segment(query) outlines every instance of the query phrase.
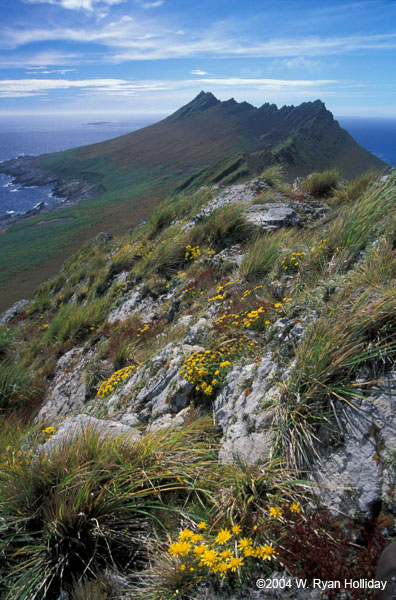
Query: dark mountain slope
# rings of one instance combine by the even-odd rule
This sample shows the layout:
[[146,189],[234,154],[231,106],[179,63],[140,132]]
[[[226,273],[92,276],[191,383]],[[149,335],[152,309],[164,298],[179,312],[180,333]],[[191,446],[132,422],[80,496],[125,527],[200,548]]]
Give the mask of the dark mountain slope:
[[295,175],[299,168],[302,174],[324,166],[337,166],[345,176],[351,176],[370,168],[385,168],[385,163],[361,147],[338,123],[320,100],[304,103],[297,107],[288,106],[278,109],[275,105],[265,104],[259,109],[245,102],[237,103],[234,99],[222,103],[210,93],[201,92],[194,100],[160,122],[135,132],[107,141],[85,147],[76,151],[75,156],[82,161],[105,158],[118,167],[128,166],[134,169],[144,169],[158,166],[189,171],[227,157],[239,151],[250,152],[265,150],[274,153],[276,162],[280,162]]

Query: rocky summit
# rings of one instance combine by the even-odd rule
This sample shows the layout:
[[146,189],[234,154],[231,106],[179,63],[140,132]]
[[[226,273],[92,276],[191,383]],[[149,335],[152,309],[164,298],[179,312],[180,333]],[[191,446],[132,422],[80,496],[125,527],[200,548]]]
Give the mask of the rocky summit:
[[[1,598],[75,600],[82,598],[168,600],[284,598],[368,598],[376,588],[375,569],[380,553],[395,533],[396,405],[396,257],[395,228],[396,170],[386,175],[370,171],[348,181],[335,169],[314,172],[289,184],[277,164],[232,185],[213,183],[166,197],[150,215],[122,236],[103,232],[88,241],[64,263],[57,275],[40,286],[31,300],[20,300],[0,317],[0,355],[1,449],[0,502]],[[213,96],[204,94],[171,117],[174,122],[185,122],[208,111],[226,109]],[[231,103],[226,110],[252,116],[279,112],[272,106],[256,109]],[[314,102],[312,118],[325,109]],[[306,107],[294,114],[306,119]]]

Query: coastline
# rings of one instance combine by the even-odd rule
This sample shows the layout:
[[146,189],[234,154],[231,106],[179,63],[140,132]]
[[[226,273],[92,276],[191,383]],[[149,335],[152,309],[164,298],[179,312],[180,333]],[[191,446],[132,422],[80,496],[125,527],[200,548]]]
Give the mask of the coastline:
[[47,154],[36,156],[20,156],[0,163],[0,172],[13,178],[11,183],[20,185],[25,188],[40,186],[52,186],[51,195],[60,201],[56,204],[48,207],[44,201],[40,202],[25,213],[12,215],[8,214],[0,216],[0,234],[2,234],[12,225],[28,219],[39,214],[46,214],[54,212],[66,206],[71,206],[83,200],[89,199],[94,197],[104,190],[102,186],[77,179],[69,180],[65,180],[42,168],[40,163]]

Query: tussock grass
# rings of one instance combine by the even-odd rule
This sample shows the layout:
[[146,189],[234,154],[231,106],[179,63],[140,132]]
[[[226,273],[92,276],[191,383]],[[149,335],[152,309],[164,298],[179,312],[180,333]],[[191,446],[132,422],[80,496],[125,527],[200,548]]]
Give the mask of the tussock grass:
[[46,330],[44,337],[45,342],[57,341],[62,342],[69,340],[77,341],[82,339],[98,327],[102,325],[104,320],[107,315],[108,305],[106,299],[97,299],[86,305],[72,304],[63,304]]
[[245,242],[254,234],[254,226],[247,222],[243,217],[244,207],[236,204],[230,204],[216,210],[210,215],[206,221],[192,229],[189,235],[189,242],[192,246],[205,244],[216,249],[221,249],[231,245]]
[[279,256],[280,249],[282,244],[282,237],[278,235],[270,235],[257,237],[250,246],[244,255],[238,271],[238,278],[243,279],[248,282],[255,281],[264,277],[272,270]]
[[19,453],[6,454],[0,477],[0,499],[2,510],[0,549],[5,560],[2,576],[4,598],[20,599],[56,598],[62,590],[66,592],[87,578],[94,580],[105,567],[133,572],[146,560],[147,536],[157,528],[165,526],[168,513],[177,513],[211,498],[214,485],[209,470],[213,463],[211,437],[207,421],[200,420],[179,432],[164,431],[144,436],[141,441],[134,443],[125,437],[119,439],[105,438],[93,429],[88,429],[70,441],[60,442],[47,454],[36,443],[29,451],[25,445]]
[[328,236],[330,240],[330,244],[334,249],[337,248],[349,254],[349,261],[354,260],[371,239],[373,241],[377,238],[384,232],[384,225],[387,218],[391,216],[395,201],[394,192],[394,188],[396,180],[396,173],[393,173],[384,183],[369,187],[366,191],[354,205],[339,214],[332,225],[329,228]]
[[305,179],[302,185],[302,190],[314,196],[326,196],[331,194],[339,186],[340,173],[335,169],[331,169],[320,172],[314,172]]
[[284,183],[283,168],[281,165],[273,165],[268,167],[260,174],[260,178],[271,187],[274,188],[280,187]]
[[0,361],[4,359],[10,352],[14,345],[16,336],[16,333],[14,329],[6,324],[0,326]]
[[339,203],[351,204],[360,198],[372,182],[378,180],[379,174],[373,171],[368,171],[358,177],[347,183],[343,187],[334,190],[333,203],[335,199]]

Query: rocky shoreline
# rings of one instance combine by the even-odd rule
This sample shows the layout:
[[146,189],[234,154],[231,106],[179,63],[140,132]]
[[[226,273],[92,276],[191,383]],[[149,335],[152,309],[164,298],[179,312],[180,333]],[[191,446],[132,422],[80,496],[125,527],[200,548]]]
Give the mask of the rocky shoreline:
[[10,214],[0,216],[0,227],[7,227],[12,224],[22,221],[38,214],[44,214],[55,211],[66,205],[71,205],[98,195],[103,189],[102,187],[89,182],[76,179],[68,180],[63,179],[48,171],[42,168],[41,163],[44,155],[38,156],[22,156],[0,163],[0,172],[13,177],[12,184],[19,184],[24,187],[41,186],[53,186],[52,191],[52,195],[60,200],[56,206],[47,206],[44,201],[39,203],[25,213],[12,215]]

